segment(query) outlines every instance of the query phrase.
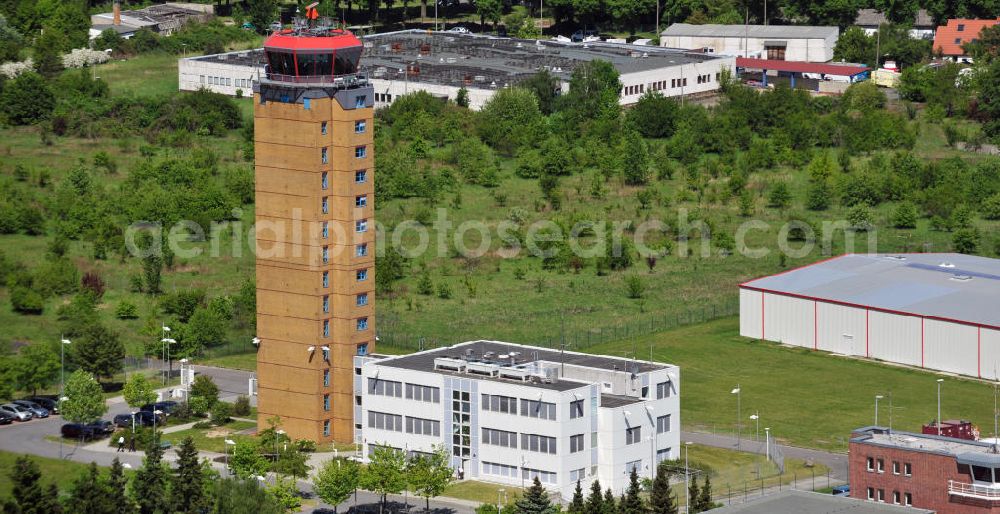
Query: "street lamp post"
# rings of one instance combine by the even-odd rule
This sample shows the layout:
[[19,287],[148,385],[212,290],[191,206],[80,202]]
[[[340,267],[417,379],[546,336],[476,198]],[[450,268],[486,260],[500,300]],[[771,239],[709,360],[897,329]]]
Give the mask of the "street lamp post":
[[[171,328],[165,325],[161,324],[161,343],[163,343],[161,351],[161,358],[166,362],[166,345],[167,333],[171,332]],[[164,374],[163,384],[166,385],[167,379],[166,375]]]
[[765,427],[765,444],[766,458],[769,462],[770,458],[769,445],[770,445],[769,432],[770,428],[769,427]]
[[731,394],[735,394],[737,397],[737,450],[741,450],[741,423],[742,419],[741,412],[741,388],[738,383],[734,389],[732,389]]
[[755,411],[755,414],[751,415],[750,418],[751,420],[755,421],[755,443],[759,443],[759,411]]
[[164,344],[165,348],[167,367],[167,373],[164,380],[164,384],[165,386],[169,378],[172,374],[172,367],[170,357],[170,345],[178,342],[172,338],[164,338],[160,340]]
[[[69,339],[61,338],[60,343],[61,368],[60,373],[61,384],[60,393],[60,403],[64,394],[65,383],[64,372],[64,350],[65,346],[71,344],[71,342]],[[61,404],[60,409],[61,411]]]
[[281,435],[283,435],[287,433],[283,430],[281,429],[277,429],[275,433],[275,462],[277,462],[278,458],[278,441]]
[[879,413],[878,406],[879,400],[884,398],[883,395],[877,395],[873,398],[875,398],[875,403],[874,424],[876,426],[878,426],[878,419]]
[[689,468],[689,447],[693,443],[689,441],[685,443],[685,512],[690,512],[690,498],[689,475],[690,477]]
[[937,379],[937,435],[941,436],[941,387],[944,380],[942,379]]

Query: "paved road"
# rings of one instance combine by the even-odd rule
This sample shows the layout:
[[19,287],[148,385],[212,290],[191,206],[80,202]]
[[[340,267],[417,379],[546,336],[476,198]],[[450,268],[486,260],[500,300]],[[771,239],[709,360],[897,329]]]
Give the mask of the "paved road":
[[[846,454],[835,453],[818,450],[782,445],[781,450],[786,458],[791,458],[820,463],[828,467],[831,471],[831,477],[837,480],[845,482],[848,480],[848,459]],[[737,446],[736,437],[699,432],[690,432],[682,431],[681,440],[707,446],[736,450]],[[755,449],[753,442],[743,438],[741,448],[745,451],[752,451],[759,450],[760,445]]]

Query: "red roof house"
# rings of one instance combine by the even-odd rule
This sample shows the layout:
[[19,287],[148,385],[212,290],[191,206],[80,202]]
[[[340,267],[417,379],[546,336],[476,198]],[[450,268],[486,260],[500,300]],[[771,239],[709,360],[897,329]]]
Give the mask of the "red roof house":
[[944,56],[953,58],[962,57],[966,55],[961,45],[979,38],[979,34],[983,29],[991,27],[1000,23],[1000,19],[981,20],[977,19],[949,19],[946,25],[939,26],[936,31],[932,50],[936,53],[940,51]]

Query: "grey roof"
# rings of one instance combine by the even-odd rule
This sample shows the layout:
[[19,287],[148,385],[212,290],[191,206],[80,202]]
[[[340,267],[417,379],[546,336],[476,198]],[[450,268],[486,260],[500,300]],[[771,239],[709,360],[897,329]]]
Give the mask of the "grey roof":
[[818,39],[837,38],[840,30],[835,26],[762,25],[733,25],[705,24],[697,25],[681,23],[675,23],[662,32],[661,36],[725,37],[735,37],[740,38],[747,37],[761,39],[769,38],[780,39]]
[[649,362],[614,357],[568,352],[502,342],[481,340],[468,342],[402,356],[389,357],[379,361],[376,365],[442,374],[450,376],[508,383],[559,391],[566,391],[589,385],[589,383],[563,378],[550,383],[540,382],[524,382],[517,380],[462,373],[441,369],[435,369],[434,360],[443,357],[463,358],[467,350],[472,350],[474,356],[478,358],[489,352],[499,355],[521,352],[516,359],[518,364],[537,361],[544,361],[612,371],[632,371],[636,373],[644,373],[666,368],[668,366]]
[[711,513],[774,514],[831,514],[835,513],[858,514],[902,513],[921,514],[934,514],[935,511],[866,501],[854,498],[796,490],[787,490],[752,500],[748,502],[712,510]]
[[[884,13],[875,9],[859,9],[857,15],[854,25],[865,27],[876,27],[889,21]],[[913,21],[913,28],[931,28],[935,27],[934,21],[926,9],[919,9]]]
[[936,318],[1000,329],[1000,259],[949,253],[892,255],[874,254],[849,254],[779,274],[746,282],[740,287],[865,307],[918,316]]
[[102,32],[108,29],[112,29],[119,34],[128,34],[133,33],[141,29],[138,27],[123,24],[119,25],[116,25],[112,23],[108,23],[106,24],[94,24],[91,28],[98,31]]
[[606,394],[601,394],[601,407],[606,408],[615,408],[642,402],[641,398],[618,395]]
[[890,431],[884,427],[866,427],[852,431],[856,436],[851,439],[851,443],[858,443],[882,447],[902,449],[911,451],[929,453],[954,457],[959,462],[980,465],[988,463],[989,467],[1000,467],[1000,455],[993,453],[994,445],[990,442],[969,440],[937,435],[897,431]]

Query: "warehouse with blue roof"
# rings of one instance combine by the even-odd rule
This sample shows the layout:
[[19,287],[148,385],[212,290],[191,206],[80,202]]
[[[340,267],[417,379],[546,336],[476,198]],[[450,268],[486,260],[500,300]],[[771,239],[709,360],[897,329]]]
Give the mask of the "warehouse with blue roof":
[[1000,378],[1000,260],[952,253],[923,254],[847,254],[775,275],[749,281],[740,285],[740,332],[743,336],[797,346],[993,380]]

